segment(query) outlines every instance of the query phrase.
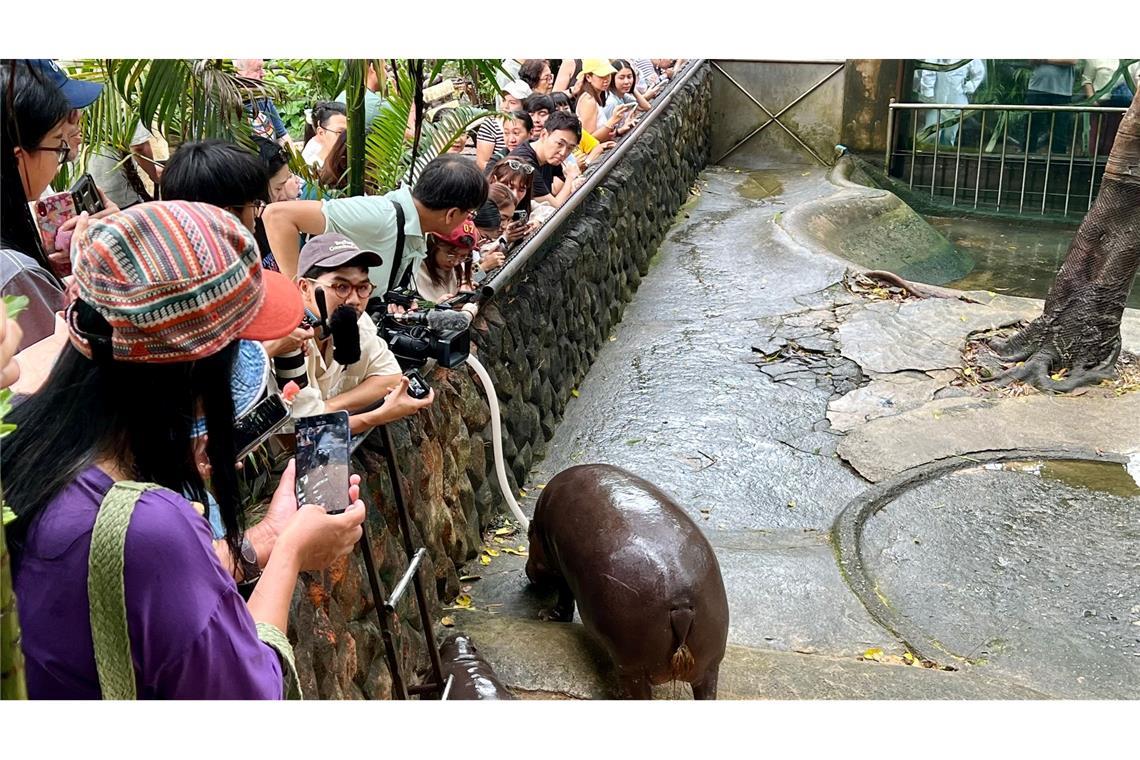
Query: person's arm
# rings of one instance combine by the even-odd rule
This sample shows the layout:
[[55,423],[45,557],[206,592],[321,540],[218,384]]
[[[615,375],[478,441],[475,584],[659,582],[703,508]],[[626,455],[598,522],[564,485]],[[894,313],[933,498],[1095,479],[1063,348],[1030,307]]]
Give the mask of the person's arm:
[[273,127],[275,136],[280,145],[283,140],[287,142],[290,138],[286,127],[277,110],[274,102],[267,99],[265,102],[266,106],[265,110]]
[[563,59],[559,67],[553,86],[553,91],[560,92],[564,92],[569,90],[575,67],[575,63],[573,59]]
[[135,159],[137,164],[147,175],[155,185],[157,187],[160,183],[162,168],[155,160],[152,147],[149,141],[135,145],[131,145],[131,151],[132,155]]
[[598,116],[599,110],[597,102],[594,98],[587,95],[579,98],[576,108],[576,114],[580,121],[582,129],[591,133],[598,141],[603,141],[609,137],[609,131],[604,131],[604,127],[599,128],[598,121]]
[[300,235],[304,233],[314,235],[323,233],[326,228],[326,220],[321,201],[283,201],[269,204],[263,210],[262,219],[270,246],[283,274],[290,278],[295,278],[300,249]]
[[480,171],[485,171],[486,167],[494,152],[495,146],[495,142],[478,139],[476,145],[476,157],[475,162]]
[[371,375],[354,387],[325,401],[325,413],[331,413],[343,410],[351,412],[367,407],[384,397],[399,381],[401,374]]
[[350,416],[350,431],[355,435],[378,426],[399,420],[417,412],[421,409],[430,406],[434,400],[434,389],[423,399],[415,399],[407,393],[409,382],[407,376],[401,375],[399,381],[386,395],[384,404],[378,408],[359,414]]
[[575,190],[582,186],[585,180],[580,171],[576,166],[568,165],[563,168],[565,178],[560,187],[550,201],[547,201],[556,208],[561,207]]

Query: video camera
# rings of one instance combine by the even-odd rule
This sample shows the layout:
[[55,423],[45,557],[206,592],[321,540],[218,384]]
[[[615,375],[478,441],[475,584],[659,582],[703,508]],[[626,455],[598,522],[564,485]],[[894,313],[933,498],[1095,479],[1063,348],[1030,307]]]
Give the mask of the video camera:
[[452,303],[441,303],[434,308],[397,314],[388,313],[387,304],[396,304],[406,308],[412,305],[415,296],[397,291],[390,291],[382,297],[370,299],[367,311],[377,326],[381,338],[388,344],[402,369],[419,369],[431,358],[442,367],[453,368],[463,363],[470,352],[470,315],[453,307]]

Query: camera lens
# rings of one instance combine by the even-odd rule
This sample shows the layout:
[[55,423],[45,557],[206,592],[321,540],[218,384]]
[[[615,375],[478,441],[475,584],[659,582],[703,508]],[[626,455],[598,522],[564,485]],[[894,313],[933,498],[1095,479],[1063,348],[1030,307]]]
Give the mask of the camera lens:
[[300,388],[306,387],[308,380],[306,370],[306,357],[300,348],[292,352],[281,355],[273,358],[274,373],[279,390],[283,389],[291,380]]

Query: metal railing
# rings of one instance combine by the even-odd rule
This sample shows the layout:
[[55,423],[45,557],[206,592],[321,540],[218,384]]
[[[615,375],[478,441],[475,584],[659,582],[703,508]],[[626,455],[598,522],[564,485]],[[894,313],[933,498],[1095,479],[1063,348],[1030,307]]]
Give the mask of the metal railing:
[[[1015,210],[1020,214],[1080,216],[1090,208],[1107,160],[1108,149],[1101,146],[1127,109],[1121,107],[923,103],[899,103],[890,100],[884,168],[888,175],[906,182],[910,190],[929,191],[930,197],[949,197],[951,206],[971,204],[974,209]],[[927,122],[920,129],[920,117]]]

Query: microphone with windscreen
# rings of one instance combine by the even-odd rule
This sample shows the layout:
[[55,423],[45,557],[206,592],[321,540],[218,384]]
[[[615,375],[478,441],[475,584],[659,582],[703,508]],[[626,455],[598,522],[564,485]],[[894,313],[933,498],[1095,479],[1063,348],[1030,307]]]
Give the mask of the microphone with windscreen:
[[322,323],[327,327],[327,334],[331,336],[333,344],[333,360],[344,367],[360,361],[361,350],[358,320],[359,316],[355,308],[344,303],[335,309],[330,317],[328,312],[323,288],[317,287],[315,295]]

